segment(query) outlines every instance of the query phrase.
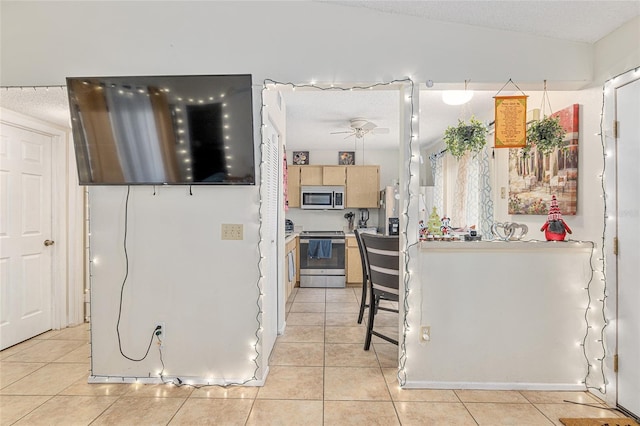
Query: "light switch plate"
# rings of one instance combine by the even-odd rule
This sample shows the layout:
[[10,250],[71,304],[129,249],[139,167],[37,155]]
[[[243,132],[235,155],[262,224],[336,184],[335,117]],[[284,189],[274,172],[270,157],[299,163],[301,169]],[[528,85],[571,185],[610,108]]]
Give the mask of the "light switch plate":
[[243,224],[221,224],[221,240],[243,240]]

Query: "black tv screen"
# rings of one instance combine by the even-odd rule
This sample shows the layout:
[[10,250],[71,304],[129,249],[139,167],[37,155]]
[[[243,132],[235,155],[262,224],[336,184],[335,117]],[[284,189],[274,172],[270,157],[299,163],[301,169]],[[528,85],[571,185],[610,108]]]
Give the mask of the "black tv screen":
[[181,184],[255,185],[255,169],[253,131],[252,75],[205,75],[196,76],[67,77],[67,82],[73,137],[80,185]]

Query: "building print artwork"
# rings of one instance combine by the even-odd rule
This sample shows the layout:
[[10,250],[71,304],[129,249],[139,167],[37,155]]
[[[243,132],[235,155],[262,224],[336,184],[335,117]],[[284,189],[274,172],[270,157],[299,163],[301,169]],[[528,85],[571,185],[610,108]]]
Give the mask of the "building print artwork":
[[522,149],[509,149],[509,191],[508,214],[546,215],[550,209],[552,197],[555,195],[559,209],[566,215],[575,215],[577,211],[577,190],[579,139],[579,104],[574,104],[550,115],[560,119],[560,123],[566,132],[564,140],[566,149],[557,149],[545,156],[533,147],[528,155],[523,155]]

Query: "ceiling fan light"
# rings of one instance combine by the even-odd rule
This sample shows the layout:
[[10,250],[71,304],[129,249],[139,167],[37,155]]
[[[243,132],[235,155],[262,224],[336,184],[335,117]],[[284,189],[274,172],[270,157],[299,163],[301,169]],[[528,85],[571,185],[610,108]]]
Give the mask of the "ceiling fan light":
[[473,90],[449,90],[442,92],[442,99],[445,104],[450,105],[461,105],[469,102],[473,97]]

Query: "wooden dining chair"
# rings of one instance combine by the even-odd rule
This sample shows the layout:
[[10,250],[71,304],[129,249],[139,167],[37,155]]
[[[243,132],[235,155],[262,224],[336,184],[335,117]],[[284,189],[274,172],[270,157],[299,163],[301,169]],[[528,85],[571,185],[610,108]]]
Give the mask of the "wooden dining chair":
[[364,247],[361,239],[361,235],[359,230],[355,228],[354,233],[358,245],[362,268],[362,294],[360,304],[360,309],[358,318],[357,323],[361,325],[363,318],[364,314],[364,310],[369,307],[368,300],[369,281],[368,276],[368,270],[366,262],[366,256],[364,251]]
[[400,310],[380,305],[380,299],[399,302],[400,260],[399,255],[399,236],[385,236],[374,234],[363,234],[359,235],[363,244],[368,274],[369,290],[369,312],[364,350],[369,350],[373,335],[394,344],[398,345],[398,340],[374,330],[374,324],[376,313],[380,310],[398,313]]

